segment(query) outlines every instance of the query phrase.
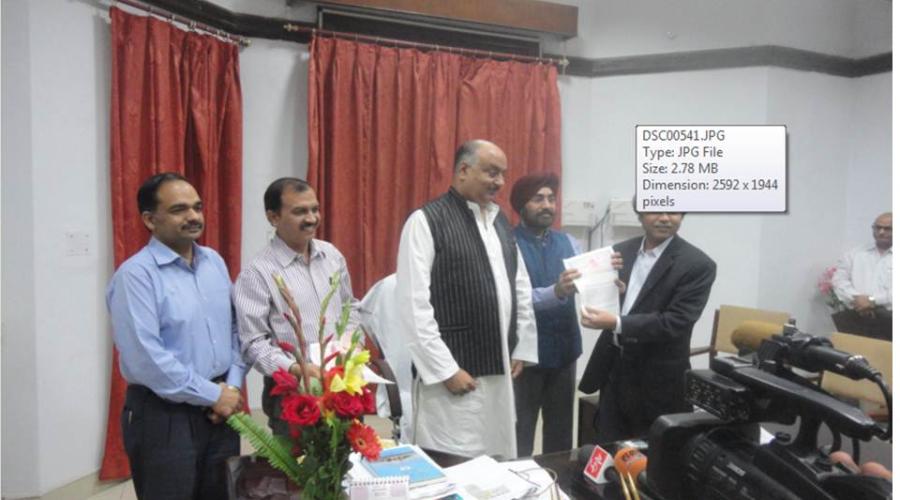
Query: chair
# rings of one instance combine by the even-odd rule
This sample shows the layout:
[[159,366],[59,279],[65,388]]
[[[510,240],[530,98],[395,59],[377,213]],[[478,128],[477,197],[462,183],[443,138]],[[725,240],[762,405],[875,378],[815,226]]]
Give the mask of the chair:
[[394,383],[392,384],[385,384],[374,389],[380,401],[383,395],[386,399],[387,405],[386,409],[388,418],[392,424],[391,436],[396,442],[400,442],[401,436],[401,421],[403,413],[400,390],[397,384],[397,379],[392,368],[384,356],[384,352],[375,336],[363,328],[366,346],[371,355],[368,365],[378,375]]
[[[863,380],[856,381],[830,372],[825,372],[822,378],[821,387],[836,397],[857,402],[862,409],[876,420],[887,416],[884,397],[876,383]],[[892,342],[850,334],[836,332],[831,335],[831,341],[836,349],[865,357],[869,364],[881,373],[886,383],[891,385],[892,377]]]
[[780,325],[790,321],[790,314],[785,312],[767,310],[730,305],[721,305],[716,311],[712,331],[710,345],[691,349],[691,356],[708,353],[710,362],[721,352],[737,354],[738,350],[731,340],[732,333],[745,321],[761,321]]
[[[412,397],[411,393],[412,379],[411,360],[409,351],[403,341],[397,338],[396,333],[403,326],[399,324],[394,293],[396,282],[396,275],[390,275],[375,284],[366,294],[360,304],[360,315],[361,325],[383,356],[373,356],[373,364],[385,365],[392,376],[382,375],[386,378],[395,381],[397,385],[387,385],[380,387],[376,398],[379,404],[379,415],[389,416],[395,425],[395,435],[399,425],[400,436],[404,439],[411,435]],[[376,367],[375,371],[385,372],[383,368]]]

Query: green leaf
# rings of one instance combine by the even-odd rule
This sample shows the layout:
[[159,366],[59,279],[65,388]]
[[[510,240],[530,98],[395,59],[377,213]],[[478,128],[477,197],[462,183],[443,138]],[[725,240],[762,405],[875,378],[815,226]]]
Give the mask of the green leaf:
[[260,424],[255,421],[247,413],[235,413],[227,419],[226,423],[242,436],[246,438],[258,453],[266,458],[274,468],[286,474],[289,479],[295,483],[302,486],[300,475],[300,467],[296,460],[291,454],[291,446],[278,439]]

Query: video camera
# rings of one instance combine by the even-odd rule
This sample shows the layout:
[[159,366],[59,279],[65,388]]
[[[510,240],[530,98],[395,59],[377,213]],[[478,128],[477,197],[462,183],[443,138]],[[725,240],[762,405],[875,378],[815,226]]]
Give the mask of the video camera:
[[[710,370],[692,370],[686,373],[686,399],[706,411],[662,416],[651,427],[648,440],[648,464],[645,487],[656,497],[667,500],[859,500],[891,499],[891,483],[887,480],[854,474],[842,465],[832,463],[828,454],[841,448],[841,436],[852,438],[854,446],[854,460],[858,462],[858,440],[891,439],[890,423],[884,428],[858,408],[837,400],[794,369],[816,372],[826,370],[858,380],[867,379],[879,384],[891,413],[890,393],[880,374],[869,366],[864,358],[834,349],[827,339],[799,333],[794,325],[788,324],[778,333],[752,325],[736,331],[731,340],[740,348],[757,348],[756,354],[712,359]],[[800,424],[795,436],[780,431],[768,444],[759,444],[760,422],[793,425],[798,418]],[[823,423],[832,431],[831,449],[818,448],[818,434]]]

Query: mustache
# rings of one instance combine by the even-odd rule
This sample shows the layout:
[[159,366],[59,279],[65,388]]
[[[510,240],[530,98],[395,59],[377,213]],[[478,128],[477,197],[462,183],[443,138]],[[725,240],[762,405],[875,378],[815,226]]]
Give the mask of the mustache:
[[201,222],[192,222],[184,225],[182,227],[183,230],[198,229],[202,229],[205,225]]
[[553,216],[555,215],[555,211],[548,209],[544,209],[546,210],[539,211],[537,214],[538,216],[545,215]]
[[316,228],[319,224],[319,220],[314,221],[316,222],[309,223],[305,223],[301,224],[300,229],[302,230],[306,230],[312,228]]

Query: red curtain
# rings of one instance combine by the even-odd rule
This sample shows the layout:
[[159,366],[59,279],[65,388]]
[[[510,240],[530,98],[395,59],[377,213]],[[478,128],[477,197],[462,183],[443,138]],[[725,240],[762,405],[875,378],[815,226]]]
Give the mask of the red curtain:
[[[111,87],[111,196],[115,267],[147,244],[148,233],[141,221],[136,202],[137,187],[149,176],[166,171],[176,171],[186,176],[197,189],[204,203],[206,227],[202,243],[220,251],[234,279],[240,269],[242,134],[241,97],[237,46],[212,37],[183,31],[168,23],[154,18],[131,15],[111,7],[112,68]],[[101,480],[125,478],[131,474],[123,447],[119,422],[126,385],[119,371],[118,354],[113,348],[113,357],[105,450],[100,475]]]
[[308,104],[309,180],[317,192],[323,212],[321,237],[335,244],[347,257],[356,295],[361,296],[374,282],[394,271],[399,235],[408,213],[448,189],[451,181],[455,148],[468,139],[488,139],[503,149],[508,159],[507,184],[500,196],[500,204],[509,216],[508,194],[512,184],[521,176],[541,171],[561,173],[560,112],[556,67],[549,65],[473,58],[446,52],[431,52],[361,43],[342,39],[315,37],[311,45]]

